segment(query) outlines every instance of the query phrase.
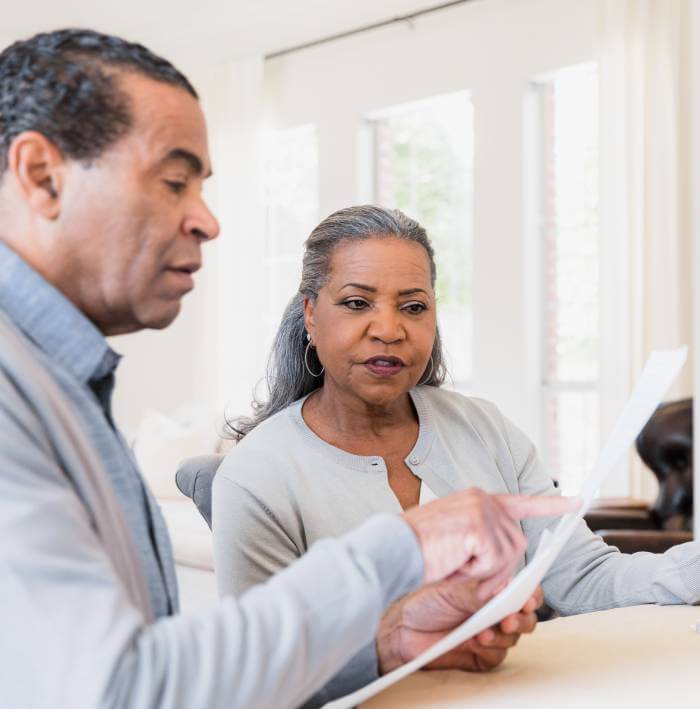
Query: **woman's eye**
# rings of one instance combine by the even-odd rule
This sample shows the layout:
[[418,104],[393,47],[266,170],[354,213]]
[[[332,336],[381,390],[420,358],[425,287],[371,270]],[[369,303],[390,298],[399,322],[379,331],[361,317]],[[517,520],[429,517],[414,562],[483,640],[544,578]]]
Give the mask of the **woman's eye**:
[[418,302],[412,302],[414,303],[409,303],[403,306],[403,310],[407,311],[412,314],[419,314],[427,310],[427,306],[425,304]]
[[185,182],[175,181],[166,180],[165,182],[169,189],[174,193],[178,195],[184,192],[187,186]]
[[359,310],[363,309],[369,305],[364,300],[360,299],[347,299],[349,300],[343,301],[343,305],[347,307],[352,310]]

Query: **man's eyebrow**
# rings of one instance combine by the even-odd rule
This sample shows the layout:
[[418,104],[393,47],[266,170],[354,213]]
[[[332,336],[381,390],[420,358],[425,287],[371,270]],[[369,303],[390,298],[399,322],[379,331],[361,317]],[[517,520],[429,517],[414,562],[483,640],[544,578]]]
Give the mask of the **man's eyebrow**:
[[197,155],[186,149],[182,148],[176,148],[169,151],[164,158],[162,162],[165,163],[175,161],[185,162],[193,173],[197,175],[203,175],[205,178],[211,176],[212,172],[210,171],[204,176],[204,166],[201,159]]

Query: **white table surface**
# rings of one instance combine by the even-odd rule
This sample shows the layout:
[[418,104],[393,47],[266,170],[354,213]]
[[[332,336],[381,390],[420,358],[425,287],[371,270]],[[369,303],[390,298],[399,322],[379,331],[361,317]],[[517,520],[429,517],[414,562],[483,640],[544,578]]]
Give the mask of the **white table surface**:
[[523,709],[548,707],[566,709],[601,709],[624,707],[639,709],[675,709],[679,707],[700,707],[700,634],[690,629],[688,625],[700,622],[700,607],[646,605],[557,619],[540,624],[533,635],[522,637],[500,668],[488,673],[472,673],[452,671],[427,671],[415,673],[362,705],[364,709],[405,709],[413,707],[500,709]]

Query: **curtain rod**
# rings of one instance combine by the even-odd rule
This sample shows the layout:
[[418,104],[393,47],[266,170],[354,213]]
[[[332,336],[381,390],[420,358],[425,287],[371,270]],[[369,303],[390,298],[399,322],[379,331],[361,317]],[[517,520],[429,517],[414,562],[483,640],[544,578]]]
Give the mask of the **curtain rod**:
[[399,23],[410,22],[419,17],[443,10],[475,1],[476,0],[455,0],[447,2],[393,18],[332,35],[277,51],[265,55],[264,59],[269,60],[310,48],[314,47],[359,34],[385,27]]

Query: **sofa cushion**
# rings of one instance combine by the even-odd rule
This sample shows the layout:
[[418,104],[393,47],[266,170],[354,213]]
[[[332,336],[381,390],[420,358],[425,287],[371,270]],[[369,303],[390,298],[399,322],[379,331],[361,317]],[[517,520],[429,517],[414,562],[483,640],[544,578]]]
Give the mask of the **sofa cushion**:
[[180,421],[153,411],[146,414],[141,421],[133,446],[134,454],[141,470],[151,490],[159,500],[165,499],[182,500],[172,475],[182,461],[202,453],[216,453],[219,440],[219,436],[215,425],[211,422],[203,419]]

